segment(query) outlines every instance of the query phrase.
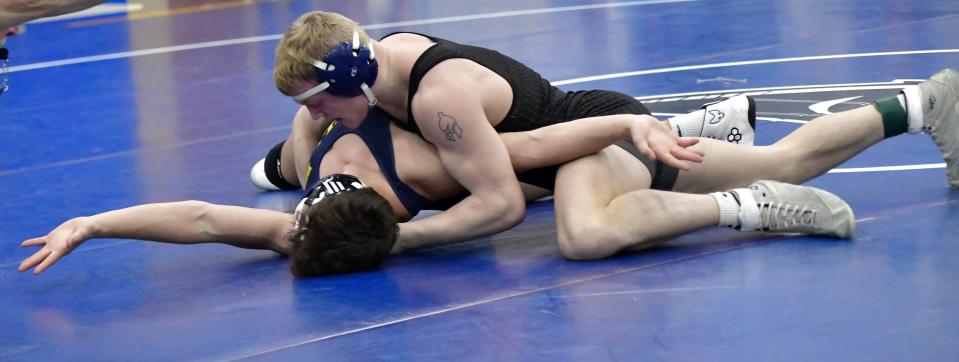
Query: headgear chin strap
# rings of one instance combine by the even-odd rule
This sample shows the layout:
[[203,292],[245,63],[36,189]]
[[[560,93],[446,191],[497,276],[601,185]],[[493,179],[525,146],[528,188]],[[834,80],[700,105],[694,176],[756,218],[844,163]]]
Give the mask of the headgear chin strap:
[[354,30],[352,42],[343,42],[329,51],[321,60],[314,60],[310,62],[316,69],[316,81],[320,84],[291,98],[299,103],[312,96],[325,90],[336,96],[349,97],[365,94],[371,107],[375,105],[377,101],[370,88],[374,84],[377,75],[378,63],[374,57],[372,42],[368,44],[360,44],[358,32]]
[[311,206],[318,203],[326,197],[341,193],[359,190],[368,187],[354,176],[342,174],[332,174],[317,181],[316,185],[308,191],[295,210],[294,217],[294,229],[299,229],[303,210],[307,206]]

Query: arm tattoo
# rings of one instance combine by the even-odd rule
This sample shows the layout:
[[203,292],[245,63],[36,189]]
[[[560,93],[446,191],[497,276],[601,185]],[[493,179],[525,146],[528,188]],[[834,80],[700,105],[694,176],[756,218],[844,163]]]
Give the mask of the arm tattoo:
[[443,131],[446,137],[449,142],[455,142],[462,138],[463,130],[460,126],[455,118],[442,112],[438,112],[438,125],[441,131]]

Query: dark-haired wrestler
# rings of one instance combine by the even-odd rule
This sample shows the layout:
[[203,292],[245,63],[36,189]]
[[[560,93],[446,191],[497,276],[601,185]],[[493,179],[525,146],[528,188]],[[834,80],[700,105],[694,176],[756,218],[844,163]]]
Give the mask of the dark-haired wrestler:
[[[128,238],[187,244],[210,242],[221,242],[240,247],[271,250],[291,256],[291,270],[298,275],[318,275],[367,269],[379,265],[394,245],[399,221],[408,219],[424,208],[441,208],[445,200],[457,200],[464,190],[443,168],[433,147],[418,137],[385,120],[366,123],[356,130],[335,123],[316,149],[304,178],[309,180],[307,196],[297,209],[296,216],[280,212],[194,201],[142,205],[69,220],[45,236],[25,241],[23,246],[43,246],[19,266],[21,271],[37,266],[35,273],[40,273],[89,238]],[[697,139],[679,139],[651,116],[631,117],[600,117],[569,122],[526,132],[506,133],[499,135],[514,153],[512,164],[518,172],[572,160],[618,142],[623,149],[636,149],[627,139],[641,139],[657,149],[693,145]],[[368,117],[388,117],[374,109]]]

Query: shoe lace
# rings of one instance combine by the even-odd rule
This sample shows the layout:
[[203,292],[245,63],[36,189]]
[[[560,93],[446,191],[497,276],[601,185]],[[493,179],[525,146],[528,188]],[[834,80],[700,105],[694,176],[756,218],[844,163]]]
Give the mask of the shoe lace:
[[814,225],[817,213],[816,210],[805,206],[793,205],[781,203],[759,203],[760,215],[760,229],[768,231],[771,230],[784,230],[790,227],[798,225],[806,225],[810,226]]

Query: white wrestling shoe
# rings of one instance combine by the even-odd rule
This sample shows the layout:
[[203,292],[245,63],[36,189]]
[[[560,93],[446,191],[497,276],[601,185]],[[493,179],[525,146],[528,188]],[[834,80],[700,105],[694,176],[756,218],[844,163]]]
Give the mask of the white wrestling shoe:
[[947,175],[950,186],[954,188],[959,188],[959,73],[951,69],[945,69],[934,75],[927,81],[920,83],[918,87],[920,93],[918,98],[922,100],[922,108],[923,131],[929,133],[941,151],[946,162]]
[[716,102],[705,104],[700,111],[674,117],[667,120],[671,128],[680,136],[709,138],[737,144],[753,145],[755,138],[755,120],[756,108],[754,100],[749,96],[740,95]]
[[702,137],[711,138],[737,144],[753,145],[755,140],[755,129],[756,109],[755,102],[751,96],[739,95],[725,100],[704,105],[705,114],[704,115]]
[[745,189],[736,189],[732,190],[741,205],[739,217],[741,230],[748,231],[756,230],[778,232],[799,233],[848,239],[852,237],[856,224],[853,212],[847,203],[834,194],[812,187],[795,185],[773,181],[757,181]]

